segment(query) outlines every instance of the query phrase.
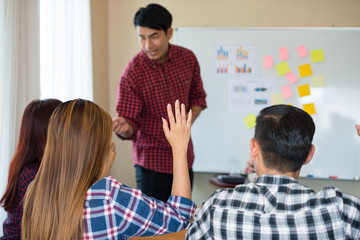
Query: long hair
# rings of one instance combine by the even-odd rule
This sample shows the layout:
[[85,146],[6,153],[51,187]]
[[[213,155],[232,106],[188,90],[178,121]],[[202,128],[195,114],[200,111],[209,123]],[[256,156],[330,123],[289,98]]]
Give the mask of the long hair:
[[19,174],[26,165],[36,162],[41,162],[44,151],[46,140],[49,119],[54,110],[62,101],[55,99],[47,99],[45,100],[34,100],[28,104],[24,111],[21,123],[19,137],[17,146],[9,167],[8,180],[7,186],[5,192],[0,201],[2,205],[7,212],[11,212],[16,198],[16,188],[18,184]]
[[101,178],[105,167],[105,162],[109,152],[112,130],[112,120],[109,114],[92,102],[80,99],[76,99],[62,104],[56,109],[50,120],[47,141],[43,158],[37,176],[29,187],[25,197],[22,225],[22,239],[53,239],[79,239],[82,235],[82,219],[84,202],[87,190],[97,181]]

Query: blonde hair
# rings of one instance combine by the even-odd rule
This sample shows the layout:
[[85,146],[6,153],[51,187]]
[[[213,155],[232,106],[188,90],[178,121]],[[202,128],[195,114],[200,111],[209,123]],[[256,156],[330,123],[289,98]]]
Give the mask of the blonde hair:
[[88,189],[102,176],[109,150],[112,132],[112,121],[110,115],[95,104],[87,100],[77,99],[62,104],[57,108],[50,119],[46,146],[42,162],[36,177],[28,189],[25,198],[22,222],[22,239],[78,239],[82,237],[82,219],[85,196]]

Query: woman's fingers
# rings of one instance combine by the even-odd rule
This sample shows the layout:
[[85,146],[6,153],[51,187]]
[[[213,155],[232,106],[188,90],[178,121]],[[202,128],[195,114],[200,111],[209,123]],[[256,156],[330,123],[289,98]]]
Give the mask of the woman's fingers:
[[180,106],[179,100],[176,100],[175,105],[175,116],[172,110],[171,104],[167,104],[167,110],[169,121],[170,127],[164,118],[163,120],[162,118],[164,133],[167,129],[168,132],[176,126],[182,126],[191,127],[192,115],[192,111],[190,110],[187,116],[186,112],[186,108],[183,102]]
[[163,118],[162,117],[163,126],[163,130],[165,134],[165,136],[168,136],[169,132],[169,129],[167,121]]
[[179,123],[177,122],[181,121],[180,107],[179,100],[176,100],[175,105],[175,114],[176,122]]
[[171,129],[171,125],[172,127],[175,123],[174,115],[173,114],[171,105],[170,102],[167,106],[168,117],[169,119],[170,127]]
[[192,120],[192,111],[191,108],[188,114],[187,122],[186,123],[188,128],[192,127],[191,126]]
[[184,125],[185,127],[186,123],[186,111],[185,106],[182,102],[181,107],[181,121],[182,125]]

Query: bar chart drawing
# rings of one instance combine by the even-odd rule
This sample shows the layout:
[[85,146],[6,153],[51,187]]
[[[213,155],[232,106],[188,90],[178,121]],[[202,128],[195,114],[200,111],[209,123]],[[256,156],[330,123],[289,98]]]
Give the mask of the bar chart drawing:
[[228,65],[224,64],[219,64],[217,68],[217,73],[220,74],[227,74],[228,72]]
[[236,50],[236,60],[248,60],[248,51],[243,49],[243,47],[241,46],[237,49]]
[[241,65],[243,66],[237,66],[236,64],[235,68],[235,72],[238,74],[250,74],[251,72],[251,67],[247,67],[246,64]]
[[215,52],[215,58],[214,56],[215,64],[215,74],[219,76],[233,75],[250,76],[252,77],[257,76],[257,67],[258,63],[257,56],[257,46],[253,44],[219,44],[214,46]]
[[221,45],[220,49],[217,50],[217,60],[220,61],[225,61],[229,60],[229,51],[224,50],[222,46]]

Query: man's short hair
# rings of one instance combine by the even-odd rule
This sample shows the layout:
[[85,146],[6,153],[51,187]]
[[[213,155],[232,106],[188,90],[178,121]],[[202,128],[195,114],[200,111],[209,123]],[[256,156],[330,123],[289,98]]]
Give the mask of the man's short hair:
[[312,141],[315,130],[315,126],[312,117],[304,111],[298,108],[288,105],[275,105],[262,109],[256,120],[255,134],[254,138],[259,142],[264,163],[267,168],[274,169],[283,173],[288,172],[294,172],[300,169],[306,160],[309,154],[312,145]]
[[171,27],[172,21],[172,16],[168,10],[162,6],[158,4],[149,4],[144,8],[140,8],[136,13],[134,19],[134,24],[136,28],[137,26],[160,30],[164,30],[165,34],[170,27]]

